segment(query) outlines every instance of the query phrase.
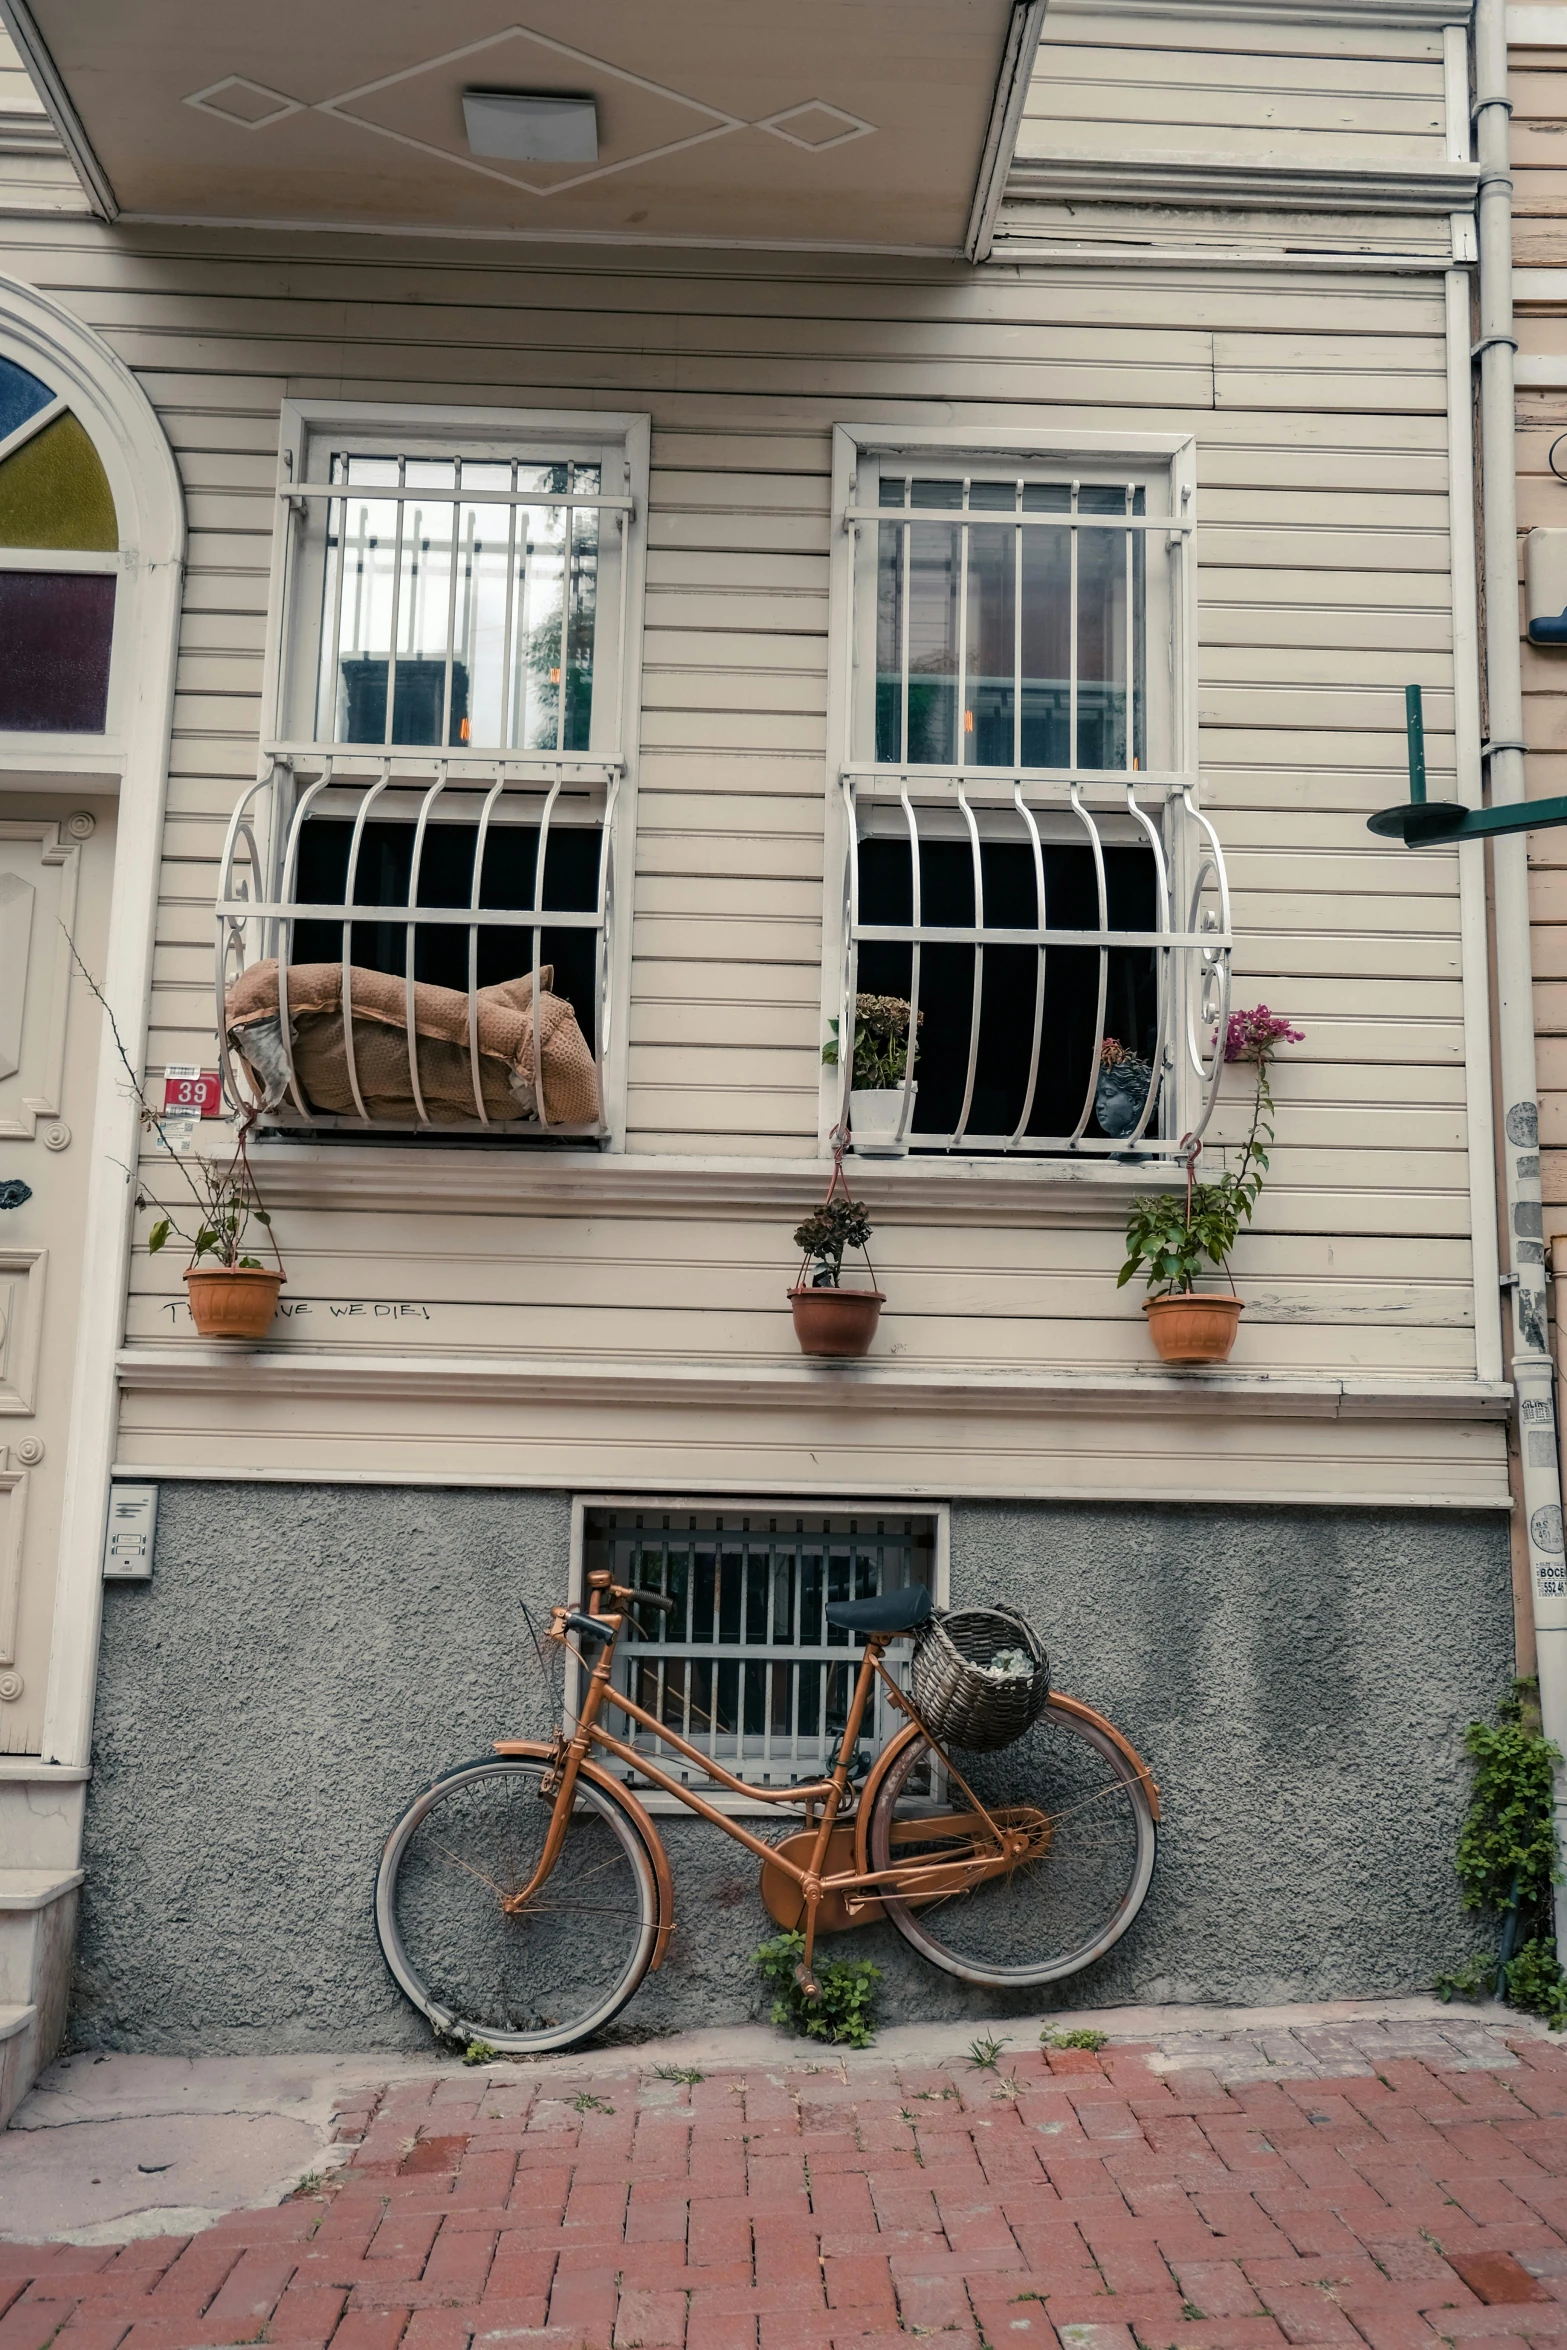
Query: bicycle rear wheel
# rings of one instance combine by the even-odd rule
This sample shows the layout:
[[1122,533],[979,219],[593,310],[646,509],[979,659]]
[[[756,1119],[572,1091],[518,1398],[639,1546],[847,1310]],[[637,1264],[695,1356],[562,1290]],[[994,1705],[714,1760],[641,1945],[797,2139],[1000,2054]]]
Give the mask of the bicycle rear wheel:
[[649,1853],[636,1823],[610,1793],[580,1778],[562,1849],[549,1878],[521,1912],[511,1915],[503,1905],[535,1872],[551,1822],[554,1800],[541,1789],[547,1758],[483,1758],[446,1774],[415,1802],[388,1838],[378,1878],[374,1913],[383,1956],[402,1990],[445,2039],[486,2041],[498,2050],[539,2052],[571,2045],[606,2024],[631,1999],[651,1961],[659,1920],[657,1883]]
[[[998,1752],[974,1753],[949,1745],[952,1778],[924,1733],[894,1757],[875,1797],[867,1840],[875,1869],[919,1861],[935,1867],[980,1857],[991,1871],[977,1882],[953,1869],[947,1887],[901,1898],[891,1891],[881,1895],[887,1919],[930,1962],[970,1982],[1007,1988],[1039,1984],[1072,1974],[1102,1956],[1127,1929],[1146,1895],[1154,1866],[1157,1830],[1145,1782],[1114,1739],[1052,1701],[1030,1731]],[[1006,1857],[984,1814],[1015,1847]]]

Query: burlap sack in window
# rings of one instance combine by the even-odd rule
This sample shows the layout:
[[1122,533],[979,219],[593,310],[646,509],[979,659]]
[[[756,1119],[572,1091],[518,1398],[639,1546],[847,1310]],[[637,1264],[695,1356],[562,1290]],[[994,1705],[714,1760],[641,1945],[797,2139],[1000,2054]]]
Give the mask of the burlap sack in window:
[[[400,976],[350,966],[352,1037],[359,1090],[369,1119],[390,1123],[417,1123],[418,1113],[409,1076],[406,985]],[[308,1102],[317,1112],[357,1117],[343,1034],[341,963],[289,965],[287,999],[294,1071]],[[484,1108],[493,1121],[516,1121],[535,1117],[532,973],[476,991],[478,1068]],[[467,994],[416,981],[414,1003],[418,1079],[426,1117],[432,1124],[476,1121]],[[549,992],[553,967],[542,966],[540,1048],[545,1107],[551,1124],[587,1124],[599,1117],[598,1071],[569,1002]],[[270,1107],[285,1098],[275,960],[251,965],[229,986],[225,1008],[228,1039]]]

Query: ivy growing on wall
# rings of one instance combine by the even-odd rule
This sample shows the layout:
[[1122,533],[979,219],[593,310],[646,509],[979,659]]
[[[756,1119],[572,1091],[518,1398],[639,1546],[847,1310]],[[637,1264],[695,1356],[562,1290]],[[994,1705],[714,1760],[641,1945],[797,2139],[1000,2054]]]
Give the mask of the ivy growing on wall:
[[1516,1681],[1511,1696],[1500,1704],[1496,1723],[1471,1722],[1463,1740],[1474,1767],[1474,1792],[1458,1840],[1456,1863],[1465,1908],[1495,1920],[1496,1953],[1477,1956],[1455,1974],[1439,1978],[1435,1988],[1442,1997],[1500,1994],[1515,2008],[1547,2018],[1553,2030],[1567,2029],[1567,1984],[1553,1937],[1552,1888],[1561,1878],[1553,1811],[1553,1779],[1560,1752],[1541,1732],[1536,1682]]

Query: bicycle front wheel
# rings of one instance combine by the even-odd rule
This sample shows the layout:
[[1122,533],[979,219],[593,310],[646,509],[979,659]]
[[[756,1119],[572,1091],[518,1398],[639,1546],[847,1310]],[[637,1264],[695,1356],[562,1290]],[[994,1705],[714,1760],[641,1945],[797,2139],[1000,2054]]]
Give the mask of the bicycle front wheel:
[[1114,1739],[1052,1700],[1041,1718],[1022,1738],[990,1754],[948,1746],[951,1772],[925,1735],[919,1735],[894,1757],[875,1797],[868,1838],[871,1863],[878,1870],[920,1862],[929,1869],[924,1890],[881,1894],[886,1918],[930,1962],[972,1983],[1001,1987],[1033,1986],[1073,1974],[1103,1955],[1129,1926],[1147,1893],[1155,1861],[1156,1825],[1145,1781]]
[[387,1964],[402,1990],[444,2039],[487,2042],[500,2051],[539,2052],[569,2046],[605,2025],[633,1996],[651,1961],[659,1922],[657,1882],[643,1836],[626,1809],[602,1788],[580,1778],[562,1849],[546,1882],[519,1912],[505,1906],[537,1870],[553,1815],[554,1799],[542,1789],[547,1758],[484,1758],[448,1773],[419,1798],[391,1833],[381,1862],[375,1904],[377,1932]]

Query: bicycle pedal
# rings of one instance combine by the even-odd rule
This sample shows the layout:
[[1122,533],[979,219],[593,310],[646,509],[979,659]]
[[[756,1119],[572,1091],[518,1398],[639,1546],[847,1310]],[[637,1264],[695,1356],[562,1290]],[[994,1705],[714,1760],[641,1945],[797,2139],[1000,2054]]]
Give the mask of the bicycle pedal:
[[821,1986],[814,1973],[802,1963],[797,1965],[793,1971],[793,1978],[797,1986],[806,1998],[814,2001],[821,1997]]

